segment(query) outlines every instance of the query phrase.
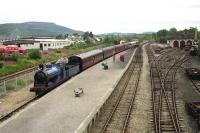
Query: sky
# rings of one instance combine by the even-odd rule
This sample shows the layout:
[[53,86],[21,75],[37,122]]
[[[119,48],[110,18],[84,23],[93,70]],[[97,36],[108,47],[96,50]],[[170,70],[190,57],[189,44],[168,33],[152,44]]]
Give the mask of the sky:
[[0,24],[5,23],[17,23],[30,21],[51,22],[70,28],[77,30],[87,31],[91,31],[96,34],[115,32],[132,33],[139,33],[153,31],[157,31],[161,29],[169,29],[173,26],[179,30],[186,28],[192,27],[196,27],[200,30],[200,0],[1,0],[0,13]]

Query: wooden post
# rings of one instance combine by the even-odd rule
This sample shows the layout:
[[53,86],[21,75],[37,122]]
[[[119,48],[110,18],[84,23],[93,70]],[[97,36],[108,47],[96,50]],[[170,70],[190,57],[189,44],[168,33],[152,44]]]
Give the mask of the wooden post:
[[5,79],[4,82],[4,91],[6,94],[6,88]]
[[17,76],[15,79],[16,89],[19,89],[17,88],[18,84],[17,86],[17,79],[18,81]]

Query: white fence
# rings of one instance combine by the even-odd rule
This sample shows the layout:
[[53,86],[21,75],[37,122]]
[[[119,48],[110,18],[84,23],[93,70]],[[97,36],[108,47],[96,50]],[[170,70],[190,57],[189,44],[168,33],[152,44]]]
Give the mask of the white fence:
[[1,83],[0,84],[0,97],[5,96],[3,95],[7,95],[5,94],[12,91],[15,91],[19,89],[25,88],[29,89],[30,87],[30,83],[31,85],[34,81],[34,72],[35,74],[34,70],[33,72],[25,74],[25,75],[20,76],[13,79],[8,80]]

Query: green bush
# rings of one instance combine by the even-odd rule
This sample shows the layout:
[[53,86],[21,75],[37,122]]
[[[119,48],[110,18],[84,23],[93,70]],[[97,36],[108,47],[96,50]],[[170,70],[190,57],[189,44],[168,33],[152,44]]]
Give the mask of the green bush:
[[0,67],[1,69],[4,65],[4,62],[0,61]]
[[0,52],[0,60],[4,60],[4,56],[3,53]]
[[17,62],[20,57],[20,55],[16,53],[14,54],[13,54],[9,56],[4,57],[4,60],[7,61],[16,61]]
[[71,47],[69,46],[64,46],[65,49],[69,49]]
[[56,53],[61,53],[61,50],[56,50]]
[[41,59],[41,54],[39,50],[37,49],[33,50],[31,50],[28,55],[30,59]]

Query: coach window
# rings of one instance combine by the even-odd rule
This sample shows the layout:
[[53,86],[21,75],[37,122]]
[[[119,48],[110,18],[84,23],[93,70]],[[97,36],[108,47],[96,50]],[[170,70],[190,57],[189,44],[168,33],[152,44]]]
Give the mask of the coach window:
[[51,46],[49,43],[48,46]]
[[48,44],[44,44],[45,48],[47,45]]

